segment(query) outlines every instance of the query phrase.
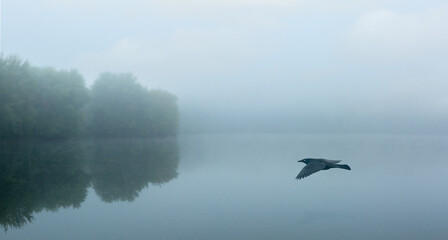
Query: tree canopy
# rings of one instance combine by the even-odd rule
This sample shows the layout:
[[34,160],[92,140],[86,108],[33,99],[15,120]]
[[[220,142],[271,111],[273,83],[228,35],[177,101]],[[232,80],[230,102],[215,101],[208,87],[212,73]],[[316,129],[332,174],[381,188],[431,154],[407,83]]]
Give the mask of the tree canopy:
[[44,138],[48,139],[72,137],[78,135],[82,126],[83,118],[82,108],[88,100],[88,91],[84,84],[82,76],[74,70],[68,71],[57,71],[52,68],[41,68],[33,67],[28,63],[23,61],[16,57],[11,57],[7,58],[0,58],[0,134],[1,138]]
[[67,71],[63,70],[59,71],[52,68],[41,68],[32,66],[27,62],[16,57],[0,58],[0,139],[19,139],[28,138],[51,139],[63,139],[75,137],[87,133],[91,136],[100,137],[137,137],[170,136],[177,134],[178,115],[177,100],[175,96],[163,90],[153,89],[149,90],[138,83],[136,77],[129,73],[103,73],[94,83],[90,92],[85,85],[83,77],[75,70]]
[[137,82],[135,77],[129,73],[120,74],[104,73],[95,81],[92,87],[91,94],[90,110],[91,116],[91,124],[90,128],[93,135],[101,137],[117,137],[122,136],[133,137],[160,136],[175,135],[177,131],[178,111],[175,96],[163,90],[148,90]]

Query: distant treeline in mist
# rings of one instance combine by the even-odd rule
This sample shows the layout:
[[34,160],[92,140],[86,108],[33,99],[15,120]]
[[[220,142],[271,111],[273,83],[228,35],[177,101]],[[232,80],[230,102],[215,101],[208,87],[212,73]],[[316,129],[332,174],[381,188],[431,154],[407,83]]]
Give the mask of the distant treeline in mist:
[[17,139],[26,138],[59,139],[83,136],[106,137],[134,137],[167,136],[175,135],[177,131],[178,119],[178,113],[177,100],[175,96],[163,90],[149,90],[139,84],[134,76],[130,73],[124,74],[103,73],[94,83],[90,90],[86,87],[82,76],[76,70],[66,71],[58,71],[52,68],[41,68],[32,66],[28,63],[16,57],[0,57],[0,139]]

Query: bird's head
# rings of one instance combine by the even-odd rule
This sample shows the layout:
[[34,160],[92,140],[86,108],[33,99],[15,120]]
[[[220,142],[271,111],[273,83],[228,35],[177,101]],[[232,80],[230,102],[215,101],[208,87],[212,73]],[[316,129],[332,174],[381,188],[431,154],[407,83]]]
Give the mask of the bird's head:
[[306,164],[307,164],[311,161],[310,160],[309,158],[305,158],[303,159],[298,161],[298,162],[302,162]]

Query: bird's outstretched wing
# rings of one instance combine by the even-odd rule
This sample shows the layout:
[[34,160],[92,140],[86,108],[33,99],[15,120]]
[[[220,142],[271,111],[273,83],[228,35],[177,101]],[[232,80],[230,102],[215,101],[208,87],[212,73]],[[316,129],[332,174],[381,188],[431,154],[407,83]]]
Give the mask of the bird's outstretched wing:
[[310,175],[316,172],[324,169],[326,165],[324,162],[312,162],[308,164],[307,164],[296,177],[297,180],[301,179]]
[[340,160],[333,160],[323,159],[323,160],[328,162],[331,163],[338,163],[342,161]]

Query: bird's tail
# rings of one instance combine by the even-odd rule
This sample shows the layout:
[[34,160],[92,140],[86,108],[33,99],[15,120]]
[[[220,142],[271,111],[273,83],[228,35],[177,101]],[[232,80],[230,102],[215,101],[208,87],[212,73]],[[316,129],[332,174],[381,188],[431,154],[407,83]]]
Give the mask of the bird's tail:
[[347,170],[351,170],[351,169],[348,165],[344,164],[338,164],[338,166],[337,164],[338,168],[346,169]]

